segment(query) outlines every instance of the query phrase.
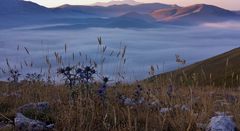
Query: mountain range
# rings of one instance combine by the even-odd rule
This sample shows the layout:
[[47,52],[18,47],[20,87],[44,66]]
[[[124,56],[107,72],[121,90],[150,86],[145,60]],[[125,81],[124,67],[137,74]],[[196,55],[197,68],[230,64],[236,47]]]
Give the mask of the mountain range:
[[[160,27],[165,24],[192,25],[196,25],[204,23],[215,22],[230,21],[234,20],[239,21],[240,19],[240,13],[236,11],[232,11],[224,9],[211,5],[199,4],[186,7],[180,7],[176,5],[172,5],[157,3],[142,3],[136,2],[132,0],[116,1],[112,1],[107,3],[97,3],[93,5],[89,6],[81,5],[64,5],[54,8],[48,8],[37,4],[32,2],[20,0],[0,0],[0,13],[1,17],[0,28],[6,28],[23,26],[28,25],[54,24],[57,25],[61,24],[63,26],[61,28],[72,28],[77,27],[81,28],[92,27],[114,27],[127,28],[131,27],[138,28],[149,28]],[[56,26],[52,28],[57,28]]]
[[199,4],[190,6],[186,7],[177,7],[164,9],[160,9],[153,12],[151,14],[158,22],[175,23],[193,23],[212,22],[216,22],[234,19],[239,19],[239,14],[236,13],[238,12],[235,12],[227,10],[214,6],[210,5]]
[[148,4],[130,5],[126,4],[118,5],[113,5],[105,7],[101,6],[90,6],[72,5],[63,5],[52,10],[61,10],[73,12],[83,12],[87,14],[92,15],[104,17],[114,17],[124,15],[127,13],[132,12],[136,12],[142,14],[149,14],[154,11],[158,9],[162,9],[166,8],[175,7],[175,6],[163,4],[157,3],[146,3]]
[[115,5],[124,5],[122,4],[135,5],[142,4],[144,3],[137,2],[133,0],[124,0],[120,1],[115,0],[108,2],[97,2],[94,4],[92,5],[95,6],[104,6],[105,7]]

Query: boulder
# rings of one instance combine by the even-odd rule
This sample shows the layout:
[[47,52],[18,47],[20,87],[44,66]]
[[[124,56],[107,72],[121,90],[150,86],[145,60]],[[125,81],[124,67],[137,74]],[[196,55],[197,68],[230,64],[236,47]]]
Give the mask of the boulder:
[[225,113],[217,113],[217,116],[212,117],[210,121],[210,122],[207,127],[207,131],[236,131],[237,129],[235,122],[233,120],[232,116],[225,115],[227,114]]
[[51,130],[49,129],[53,128],[52,123],[50,126],[43,122],[36,120],[30,119],[26,117],[21,113],[17,113],[15,118],[14,120],[15,126],[15,130],[18,131],[42,131]]
[[44,111],[50,110],[49,103],[47,102],[41,102],[37,103],[32,103],[26,104],[22,106],[17,109],[17,113],[15,119],[14,118],[15,130],[18,131],[43,131],[50,130],[54,128],[54,124],[47,125],[45,122],[37,120],[31,119],[25,116],[24,114],[29,111],[31,111],[33,110],[37,112],[41,112],[44,113]]

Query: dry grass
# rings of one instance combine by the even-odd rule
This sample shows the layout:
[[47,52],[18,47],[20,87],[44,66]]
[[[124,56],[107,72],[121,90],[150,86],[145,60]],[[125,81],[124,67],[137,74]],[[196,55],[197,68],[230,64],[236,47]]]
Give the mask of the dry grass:
[[[116,97],[116,92],[125,94],[126,96],[131,97],[134,91],[135,85],[118,85],[113,87],[108,90],[108,98],[103,105],[98,96],[93,93],[90,98],[79,95],[74,105],[69,102],[69,91],[67,87],[60,85],[53,85],[35,84],[31,85],[27,84],[21,84],[17,87],[12,87],[5,83],[1,83],[0,92],[9,94],[18,92],[21,96],[20,97],[14,96],[6,96],[0,95],[0,112],[8,118],[13,120],[18,107],[26,103],[46,101],[50,103],[51,111],[47,114],[49,119],[56,124],[56,130],[133,130],[190,130],[202,130],[196,126],[199,123],[207,124],[209,120],[217,111],[224,112],[229,112],[229,114],[233,115],[239,129],[240,123],[240,116],[239,112],[240,108],[240,91],[237,89],[230,89],[207,87],[194,87],[192,94],[188,87],[176,87],[174,93],[174,97],[170,98],[166,95],[167,86],[159,86],[155,84],[141,84],[144,88],[144,93],[143,93],[145,100],[150,102],[157,101],[160,105],[155,107],[144,105],[126,106],[119,103]],[[167,113],[160,113],[160,108],[172,107],[176,105],[182,105],[185,104],[192,108],[188,111],[184,111],[177,109],[171,111]],[[1,121],[5,118],[0,117]],[[93,87],[96,91],[97,87]],[[234,100],[230,99],[234,97]]]
[[177,70],[170,72],[165,73],[151,78],[149,79],[152,80],[156,79],[159,81],[164,80],[161,82],[166,82],[170,77],[176,83],[178,84],[189,85],[189,84],[201,86],[210,85],[215,86],[232,87],[236,87],[240,85],[240,67],[239,69],[240,61],[240,48],[236,48],[232,50],[222,54],[196,63]]

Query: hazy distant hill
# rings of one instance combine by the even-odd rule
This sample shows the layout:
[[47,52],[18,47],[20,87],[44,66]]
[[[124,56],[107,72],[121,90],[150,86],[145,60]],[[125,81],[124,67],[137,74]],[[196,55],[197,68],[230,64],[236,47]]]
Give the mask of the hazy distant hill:
[[130,12],[128,13],[118,17],[112,18],[111,17],[111,21],[108,25],[108,26],[113,27],[119,27],[123,28],[136,27],[141,28],[152,27],[156,27],[156,20],[155,22],[154,18],[147,14],[141,14],[134,12]]
[[126,4],[129,5],[135,5],[142,4],[142,3],[134,1],[135,0],[120,0],[122,1],[118,0],[113,0],[109,2],[98,2],[92,5],[95,6],[105,6],[120,5]]
[[51,11],[48,8],[44,7],[32,2],[19,0],[0,0],[0,14],[3,15],[20,15],[37,14],[35,15],[39,14],[48,13]]
[[132,19],[139,20],[143,20],[147,22],[153,22],[156,20],[150,15],[146,14],[142,14],[135,12],[131,12],[127,13],[123,15],[118,17],[118,18],[125,19]]
[[176,83],[183,83],[180,81],[184,81],[185,84],[193,84],[194,79],[197,78],[198,82],[197,80],[198,85],[209,85],[224,86],[226,83],[226,86],[234,86],[239,84],[240,82],[240,48],[237,48],[230,51],[214,57],[208,59],[203,61],[201,61],[191,65],[178,70],[166,73],[150,78],[150,81],[157,79],[161,80],[159,79],[165,80],[171,78]]
[[34,24],[44,24],[44,22],[42,22],[52,18],[53,18],[54,13],[49,9],[32,2],[20,0],[0,0],[0,14],[1,18],[0,25],[0,29],[3,28],[9,28],[13,27],[24,26]]
[[144,14],[148,14],[154,11],[154,10],[166,8],[173,7],[173,5],[162,4],[158,3],[145,3],[147,4],[133,5],[126,5],[128,4],[120,5],[114,5],[106,7],[98,6],[90,6],[72,5],[64,5],[56,8],[55,10],[61,9],[62,10],[76,12],[83,12],[94,15],[98,16],[107,17],[114,17],[123,15],[130,12],[135,12]]
[[196,5],[185,7],[179,7],[163,9],[160,9],[153,12],[151,14],[156,20],[160,22],[171,23],[193,23],[193,24],[205,22],[216,22],[234,19],[238,19],[240,18],[238,14],[235,12],[223,9],[215,6],[202,4],[198,4]]

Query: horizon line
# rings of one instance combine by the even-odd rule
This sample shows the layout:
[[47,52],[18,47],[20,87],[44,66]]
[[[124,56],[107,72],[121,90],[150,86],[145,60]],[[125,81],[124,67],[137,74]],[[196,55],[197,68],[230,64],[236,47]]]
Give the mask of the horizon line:
[[[189,5],[181,6],[178,4],[168,4],[160,2],[140,2],[140,4],[132,5],[125,3],[127,4],[119,4],[120,5],[126,5],[135,6],[145,4],[155,4],[153,3],[162,4],[169,5],[173,5],[181,7],[187,7],[195,5],[208,5],[218,7],[226,10],[233,11],[240,11],[240,9],[231,9],[227,8],[212,4],[202,3],[198,3]],[[47,8],[57,8],[65,5],[76,6],[93,6],[106,7],[115,6],[113,5],[105,6],[95,5],[93,5],[97,3],[97,2],[90,4],[71,4],[67,3],[56,6],[49,6],[43,5],[39,3],[35,2],[31,0],[23,0],[26,1],[32,2],[34,3]],[[107,2],[101,2],[104,3],[109,3]],[[115,5],[119,5],[117,4],[115,4]]]

